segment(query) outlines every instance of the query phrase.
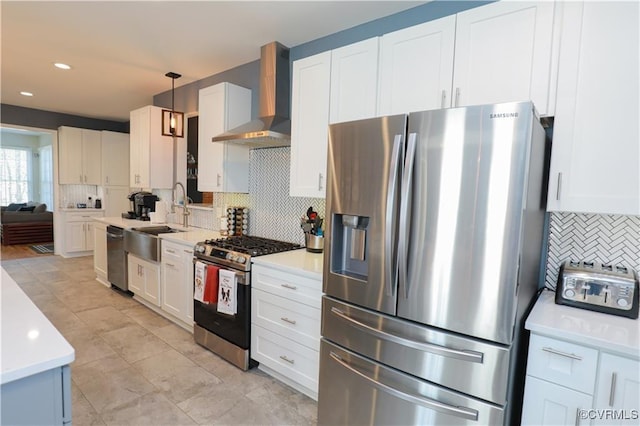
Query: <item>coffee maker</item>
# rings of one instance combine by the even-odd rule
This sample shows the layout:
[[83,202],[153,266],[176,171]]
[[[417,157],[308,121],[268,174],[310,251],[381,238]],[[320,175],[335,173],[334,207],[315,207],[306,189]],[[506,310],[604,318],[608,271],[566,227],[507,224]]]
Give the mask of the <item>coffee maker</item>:
[[146,221],[150,220],[149,213],[155,211],[155,203],[160,200],[157,196],[149,192],[143,191],[138,192],[132,192],[128,197],[131,203],[131,211],[122,214],[123,218],[142,220]]

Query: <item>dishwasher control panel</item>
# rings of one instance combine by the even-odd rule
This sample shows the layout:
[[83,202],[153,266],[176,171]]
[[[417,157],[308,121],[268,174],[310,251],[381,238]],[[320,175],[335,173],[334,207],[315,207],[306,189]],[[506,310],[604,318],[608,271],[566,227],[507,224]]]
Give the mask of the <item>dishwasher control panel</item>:
[[561,268],[556,289],[555,303],[631,318],[638,318],[639,309],[639,294],[637,274],[632,269],[621,266],[604,264],[593,262],[582,262],[566,261]]

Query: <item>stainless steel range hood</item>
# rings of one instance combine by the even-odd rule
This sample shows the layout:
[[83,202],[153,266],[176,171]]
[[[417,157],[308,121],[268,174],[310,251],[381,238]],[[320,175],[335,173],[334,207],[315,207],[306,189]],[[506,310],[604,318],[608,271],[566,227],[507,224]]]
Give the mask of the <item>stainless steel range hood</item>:
[[261,148],[290,146],[291,123],[289,116],[290,92],[290,80],[289,49],[278,42],[273,42],[261,47],[260,76],[260,93],[259,118],[251,121],[212,138],[212,142],[228,142],[242,144],[251,148]]

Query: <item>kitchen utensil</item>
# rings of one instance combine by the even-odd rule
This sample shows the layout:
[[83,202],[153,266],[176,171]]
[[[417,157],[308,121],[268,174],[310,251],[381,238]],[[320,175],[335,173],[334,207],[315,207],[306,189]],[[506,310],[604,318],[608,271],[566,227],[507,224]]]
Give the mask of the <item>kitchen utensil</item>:
[[95,206],[93,206],[97,209],[101,209],[102,208],[101,199],[99,199],[99,198],[95,200]]

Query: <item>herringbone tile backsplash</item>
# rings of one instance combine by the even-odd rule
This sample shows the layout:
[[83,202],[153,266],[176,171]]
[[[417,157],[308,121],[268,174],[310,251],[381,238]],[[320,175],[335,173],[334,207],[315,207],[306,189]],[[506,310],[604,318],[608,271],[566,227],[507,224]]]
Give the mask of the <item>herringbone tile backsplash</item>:
[[640,273],[640,216],[603,215],[591,214],[563,213],[550,213],[548,253],[545,285],[549,288],[555,289],[560,265],[566,260],[584,260],[605,263],[618,264],[633,268]]
[[290,147],[281,148],[259,149],[252,150],[250,154],[249,187],[249,202],[250,214],[249,230],[251,235],[296,243],[304,245],[304,234],[300,227],[300,219],[311,205],[321,218],[325,218],[325,200],[317,198],[289,197],[290,161]]

